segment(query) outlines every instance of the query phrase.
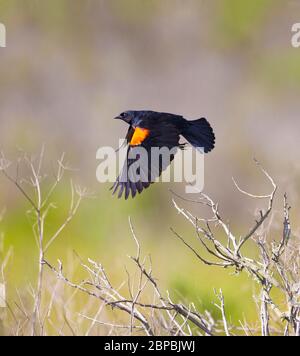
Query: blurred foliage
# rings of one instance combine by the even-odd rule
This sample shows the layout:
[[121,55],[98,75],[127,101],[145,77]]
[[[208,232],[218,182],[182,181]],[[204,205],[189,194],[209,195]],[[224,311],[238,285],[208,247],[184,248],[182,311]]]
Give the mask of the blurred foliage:
[[238,45],[245,43],[250,44],[251,40],[260,35],[270,13],[276,6],[278,2],[277,0],[253,0],[249,1],[231,0],[220,0],[216,2],[218,7],[217,9],[219,28],[218,27],[219,41],[223,47]]
[[137,25],[141,26],[145,25],[145,21],[149,20],[160,13],[159,12],[161,9],[160,2],[156,0],[141,1],[137,0],[122,0],[118,1],[110,1],[110,5],[115,14],[123,21],[127,23],[134,23]]
[[[59,258],[68,263],[77,253],[82,259],[90,257],[105,264],[115,280],[123,280],[126,256],[134,249],[128,224],[128,215],[132,218],[144,250],[152,255],[155,272],[163,286],[173,292],[173,298],[197,301],[199,308],[212,310],[213,288],[223,288],[230,317],[236,320],[244,315],[251,321],[255,314],[255,306],[251,296],[253,292],[244,275],[238,278],[227,271],[201,266],[170,232],[170,226],[181,229],[187,238],[194,238],[194,233],[172,210],[171,198],[166,185],[158,185],[133,201],[126,202],[111,198],[108,185],[99,186],[95,180],[95,153],[99,145],[117,145],[118,138],[124,135],[126,129],[111,122],[110,118],[124,109],[144,107],[167,111],[177,111],[190,118],[207,114],[217,133],[217,148],[207,160],[207,188],[225,208],[224,214],[235,221],[235,229],[245,232],[248,228],[248,219],[258,207],[241,202],[238,195],[232,195],[231,175],[237,176],[254,190],[266,191],[260,180],[247,165],[254,153],[265,160],[266,165],[293,195],[296,204],[299,188],[298,142],[299,118],[300,52],[290,46],[290,26],[300,12],[288,2],[277,0],[144,0],[0,0],[0,22],[6,23],[8,30],[8,46],[0,56],[0,150],[14,152],[20,148],[32,152],[37,151],[46,141],[48,154],[52,157],[64,150],[79,169],[80,180],[88,182],[96,192],[96,198],[84,202],[76,219],[67,227],[62,236],[49,251],[49,259],[55,262]],[[0,176],[0,208],[7,206],[7,211],[0,225],[0,233],[4,232],[6,252],[12,246],[15,253],[8,269],[9,294],[12,301],[16,296],[16,289],[26,290],[36,279],[38,254],[32,231],[32,221],[27,212],[28,206],[9,184]],[[66,216],[69,202],[69,183],[65,184],[53,199],[57,207],[50,212],[46,228],[48,237]],[[274,117],[279,113],[285,117],[276,124]],[[79,307],[87,301],[80,297],[75,300]],[[273,99],[274,89],[278,91],[280,97]],[[203,211],[193,208],[200,217]]]
[[264,57],[260,63],[259,70],[259,76],[260,80],[264,80],[270,84],[275,89],[279,91],[283,91],[286,87],[293,89],[293,88],[299,90],[300,84],[300,76],[299,55],[295,51],[291,50],[283,53],[273,53],[268,56]]

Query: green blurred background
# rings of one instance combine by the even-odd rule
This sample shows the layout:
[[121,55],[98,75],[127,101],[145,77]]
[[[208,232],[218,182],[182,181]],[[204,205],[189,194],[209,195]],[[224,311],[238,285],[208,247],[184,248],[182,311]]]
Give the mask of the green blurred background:
[[[270,188],[253,164],[252,157],[256,157],[274,177],[281,187],[280,195],[287,190],[296,217],[299,197],[299,138],[300,50],[291,46],[291,26],[300,20],[300,2],[281,0],[88,0],[84,1],[74,0],[0,0],[0,21],[7,27],[7,48],[0,48],[0,149],[13,161],[21,150],[37,154],[44,143],[46,148],[45,170],[50,172],[53,162],[65,151],[70,165],[79,169],[71,173],[73,179],[94,191],[97,197],[84,202],[77,217],[50,250],[48,258],[54,262],[58,258],[67,261],[76,252],[83,259],[90,257],[103,263],[115,280],[122,280],[127,256],[135,252],[127,219],[131,216],[145,253],[151,253],[155,274],[163,287],[172,291],[173,298],[196,301],[201,309],[212,309],[213,289],[222,287],[227,300],[230,316],[235,320],[245,317],[254,321],[255,305],[251,298],[254,286],[246,282],[247,276],[237,277],[225,271],[200,265],[170,232],[171,226],[190,241],[195,241],[193,229],[173,209],[168,184],[157,184],[133,201],[123,202],[111,197],[108,186],[96,182],[96,150],[103,145],[118,147],[118,139],[125,136],[126,126],[111,119],[122,111],[130,109],[148,109],[178,113],[190,119],[206,116],[214,127],[217,139],[216,149],[206,157],[206,192],[220,203],[220,208],[237,234],[245,232],[254,219],[254,212],[264,206],[240,196],[234,189],[231,177],[236,177],[241,185],[254,193],[265,194]],[[14,187],[1,176],[0,181],[0,210],[6,210],[0,229],[5,237],[5,250],[12,246],[15,254],[8,268],[8,287],[12,299],[16,289],[21,290],[35,281],[38,257],[30,220],[26,214],[28,207]],[[54,200],[58,208],[50,214],[47,226],[49,235],[68,212],[69,183],[67,178]],[[195,204],[181,203],[200,216],[207,216],[207,212]],[[275,220],[274,234],[279,236],[282,226],[281,220]],[[280,214],[282,201],[280,197],[275,211]],[[183,192],[181,185],[171,185],[179,193]]]

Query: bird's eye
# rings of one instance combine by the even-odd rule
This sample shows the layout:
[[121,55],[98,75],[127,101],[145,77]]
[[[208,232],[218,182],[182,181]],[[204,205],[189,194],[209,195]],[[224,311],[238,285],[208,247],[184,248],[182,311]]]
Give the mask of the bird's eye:
[[120,117],[124,118],[126,115],[126,113],[121,113]]

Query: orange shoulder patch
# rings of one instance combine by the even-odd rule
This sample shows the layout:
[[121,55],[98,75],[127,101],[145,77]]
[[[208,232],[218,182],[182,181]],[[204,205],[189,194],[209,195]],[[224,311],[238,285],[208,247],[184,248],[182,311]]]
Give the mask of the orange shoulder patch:
[[139,145],[149,136],[150,132],[148,129],[140,128],[138,126],[135,130],[131,140],[130,143],[131,146],[137,146]]

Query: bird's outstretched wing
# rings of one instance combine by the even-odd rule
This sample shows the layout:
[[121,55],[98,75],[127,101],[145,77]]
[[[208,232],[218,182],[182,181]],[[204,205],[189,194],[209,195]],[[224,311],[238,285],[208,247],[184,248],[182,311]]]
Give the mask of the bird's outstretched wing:
[[[179,144],[180,136],[180,131],[168,120],[160,120],[159,125],[148,122],[146,127],[130,127],[126,137],[128,143],[128,147],[126,159],[123,169],[112,188],[114,194],[118,193],[119,199],[124,195],[127,200],[130,195],[134,198],[137,194],[148,188],[162,173],[171,163],[174,159],[175,154],[177,149],[183,146]],[[163,148],[166,148],[172,151],[170,155],[164,157],[163,150],[158,160],[153,157],[157,158],[157,151]]]

